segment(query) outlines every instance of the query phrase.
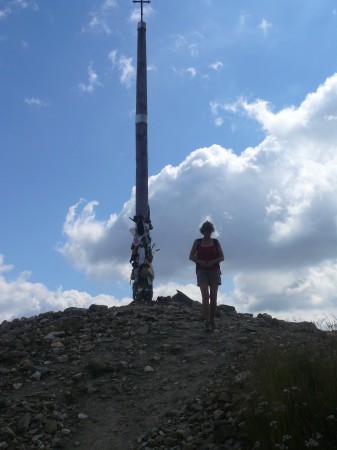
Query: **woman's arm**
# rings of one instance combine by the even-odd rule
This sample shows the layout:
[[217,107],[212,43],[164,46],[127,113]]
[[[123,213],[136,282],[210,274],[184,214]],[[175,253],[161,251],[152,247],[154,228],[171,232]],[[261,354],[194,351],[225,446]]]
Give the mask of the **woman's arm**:
[[218,258],[216,259],[219,263],[223,261],[224,261],[225,258],[221,247],[220,242],[218,242]]
[[209,262],[208,262],[198,259],[197,251],[198,245],[198,239],[196,239],[193,244],[189,257],[189,259],[197,264],[201,267],[206,267],[210,265]]
[[194,262],[197,263],[198,263],[197,252],[197,240],[195,240],[193,244],[192,248],[190,252],[189,259]]

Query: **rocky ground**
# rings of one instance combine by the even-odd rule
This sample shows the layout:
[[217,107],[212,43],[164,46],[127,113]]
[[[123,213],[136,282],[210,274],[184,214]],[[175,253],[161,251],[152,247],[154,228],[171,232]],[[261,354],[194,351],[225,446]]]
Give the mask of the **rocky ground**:
[[99,450],[168,449],[175,450],[212,449],[247,450],[251,448],[248,437],[242,432],[235,405],[236,388],[245,376],[249,359],[257,348],[267,342],[295,344],[303,340],[324,338],[324,334],[311,323],[287,323],[263,314],[255,316],[237,313],[233,307],[222,305],[217,308],[217,329],[212,333],[206,333],[202,319],[201,305],[178,292],[175,296],[158,300],[149,304],[138,303],[123,307],[111,307],[92,305],[89,309],[69,308],[62,312],[49,312],[35,317],[5,322],[0,325],[0,449],[34,449]]

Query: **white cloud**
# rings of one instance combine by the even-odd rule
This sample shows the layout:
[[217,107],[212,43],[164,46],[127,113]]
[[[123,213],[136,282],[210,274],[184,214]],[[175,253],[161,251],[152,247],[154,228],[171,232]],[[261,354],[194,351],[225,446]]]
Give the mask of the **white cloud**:
[[198,45],[194,43],[195,44],[190,44],[188,48],[189,48],[190,53],[192,57],[198,57],[199,55]]
[[264,18],[263,18],[258,27],[260,29],[266,34],[267,34],[269,30],[272,26],[271,23],[270,23]]
[[250,273],[238,272],[235,276],[235,288],[232,299],[233,303],[240,306],[241,310],[252,311],[270,311],[288,318],[291,318],[301,311],[301,315],[307,318],[311,316],[317,320],[322,317],[324,312],[330,313],[336,310],[337,259],[332,260],[325,260],[315,265],[307,267],[303,266],[295,270],[273,270],[253,271]]
[[86,28],[83,29],[83,31],[89,31],[93,32],[110,34],[113,32],[112,31],[108,24],[107,24],[105,19],[94,13],[90,13],[91,18],[90,21]]
[[218,115],[219,109],[222,105],[220,103],[216,102],[210,102],[210,106],[211,112],[213,115]]
[[329,121],[337,121],[337,116],[335,115],[328,115],[324,116],[324,120],[325,119]]
[[0,20],[4,20],[5,19],[12,13],[12,10],[8,7],[6,7],[0,10]]
[[[136,79],[136,70],[133,64],[133,57],[128,58],[124,55],[118,56],[118,52],[116,49],[109,52],[108,58],[112,64],[112,69],[118,68],[119,73],[119,77],[121,84],[125,86],[126,88],[130,88]],[[157,69],[153,66],[148,66],[148,71]]]
[[118,4],[117,0],[105,0],[100,8],[104,11],[108,10],[112,8],[114,8],[118,6]]
[[109,12],[118,6],[117,0],[104,0],[96,10],[89,12],[90,20],[88,24],[82,28],[82,32],[103,33],[109,35],[113,32],[109,24]]
[[12,0],[12,4],[17,6],[23,9],[27,9],[30,3],[33,3],[26,0]]
[[[214,123],[216,127],[221,127],[225,121],[224,117],[223,112],[234,114],[238,113],[239,111],[243,109],[242,106],[243,101],[244,100],[240,99],[238,101],[231,104],[223,104],[219,102],[215,101],[211,101],[210,104],[210,110],[212,115],[214,119]],[[233,129],[233,124],[231,124],[231,128]]]
[[24,101],[27,105],[31,106],[44,107],[49,106],[49,103],[45,102],[42,100],[38,98],[32,97],[28,98],[25,98]]
[[[249,103],[241,99],[234,105],[224,105],[214,102],[212,111],[219,114],[222,107],[232,114],[245,114],[260,124],[266,135],[257,147],[250,147],[238,155],[218,145],[197,149],[176,167],[167,166],[149,180],[149,195],[154,228],[152,237],[161,250],[155,257],[156,285],[162,286],[174,280],[174,284],[189,285],[195,282],[194,266],[187,259],[193,239],[198,236],[198,226],[205,216],[210,216],[218,229],[226,257],[223,267],[224,277],[232,279],[233,291],[222,292],[222,300],[255,313],[263,310],[285,314],[301,311],[306,314],[315,309],[329,312],[337,302],[335,290],[337,269],[336,247],[337,243],[337,128],[334,120],[326,119],[337,115],[337,74],[329,78],[314,92],[308,95],[300,105],[273,112],[268,102],[261,100]],[[65,243],[58,249],[74,266],[97,278],[127,279],[131,268],[128,262],[131,237],[128,230],[133,224],[129,219],[134,209],[134,192],[120,214],[114,214],[104,222],[95,217],[96,202],[81,203],[71,208],[64,226]]]
[[244,11],[242,11],[239,16],[238,23],[237,28],[236,26],[236,31],[239,33],[243,32],[246,29],[248,20],[250,16]]
[[118,65],[118,66],[120,73],[120,82],[128,88],[130,88],[132,84],[136,77],[136,71],[132,63],[132,57],[128,58],[123,55],[119,58]]
[[[254,19],[250,14],[245,11],[241,11],[238,20],[235,30],[238,35],[246,35],[250,37],[256,32],[256,27],[256,23]],[[262,18],[258,24],[257,28],[262,31],[266,36],[273,27],[273,26],[266,18]]]
[[179,70],[174,67],[172,69],[174,73],[182,77],[183,77],[186,75],[187,75],[191,78],[195,78],[198,72],[197,71],[195,67],[191,67],[179,69]]
[[95,296],[92,296],[85,292],[81,292],[76,290],[63,290],[60,288],[55,291],[50,291],[44,284],[38,283],[33,283],[29,281],[30,273],[26,272],[21,273],[15,278],[8,279],[5,275],[6,272],[10,272],[15,268],[11,265],[5,265],[3,255],[0,255],[0,323],[4,320],[12,320],[13,318],[30,317],[51,310],[55,311],[64,309],[71,306],[87,308],[92,304],[102,304],[110,306],[120,306],[130,303],[131,298],[125,298],[119,301],[115,297],[103,294]]
[[[87,203],[82,199],[75,205],[70,208],[64,225],[63,231],[69,242],[58,250],[78,269],[83,270],[91,277],[109,277],[113,264],[118,273],[123,275],[125,279],[129,279],[129,273],[126,274],[124,269],[125,263],[121,263],[115,258],[111,259],[110,254],[111,247],[110,240],[112,235],[118,227],[117,215],[113,215],[106,221],[96,221],[95,208],[99,203],[94,201]],[[81,205],[83,207],[79,213]],[[121,247],[118,252],[122,251]],[[106,259],[103,255],[106,254]]]
[[117,50],[113,50],[109,53],[108,58],[111,61],[113,68],[115,67],[117,58]]
[[185,71],[186,73],[190,74],[193,79],[196,76],[197,72],[195,68],[193,67],[188,67],[190,68],[186,68]]
[[99,82],[97,73],[94,71],[92,62],[90,62],[88,68],[87,67],[88,75],[88,82],[87,84],[81,83],[80,82],[78,86],[80,91],[87,93],[93,93],[96,87],[101,86],[103,85]]
[[221,61],[217,61],[214,63],[209,65],[210,68],[216,71],[218,71],[223,68],[223,63]]
[[217,117],[215,120],[215,126],[217,127],[221,127],[223,124],[223,119],[221,117]]
[[[134,8],[130,16],[130,21],[134,23],[138,23],[141,19],[141,13],[140,6],[138,6]],[[154,13],[154,10],[150,4],[144,4],[143,9],[143,20],[146,22],[148,18],[152,17]]]
[[210,106],[211,112],[215,117],[219,115],[220,115],[221,111],[224,111],[234,113],[234,114],[238,112],[243,109],[243,104],[245,104],[246,103],[244,99],[240,98],[236,102],[229,104],[223,104],[219,102],[215,101],[210,102]]
[[38,5],[36,1],[34,0],[9,0],[5,6],[1,9],[0,10],[0,20],[4,20],[12,14],[23,10],[30,9],[36,11],[38,11]]
[[148,71],[151,72],[156,72],[158,70],[157,66],[153,64],[149,64],[147,68]]
[[187,47],[188,47],[189,44],[187,40],[184,36],[180,35],[176,35],[175,37],[174,35],[174,50],[176,51],[182,48]]
[[173,41],[173,51],[177,52],[178,51],[182,51],[187,50],[191,57],[195,57],[194,58],[199,56],[199,44],[195,41],[196,37],[198,40],[203,39],[203,35],[197,32],[191,34],[188,38],[184,36],[179,34],[172,37]]

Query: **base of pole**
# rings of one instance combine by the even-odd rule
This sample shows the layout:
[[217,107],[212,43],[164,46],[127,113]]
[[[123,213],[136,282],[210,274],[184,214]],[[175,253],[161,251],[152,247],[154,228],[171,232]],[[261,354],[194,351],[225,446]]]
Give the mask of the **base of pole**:
[[149,231],[153,228],[150,220],[146,220],[141,216],[135,216],[132,220],[136,223],[136,227],[130,230],[134,237],[131,247],[132,254],[130,260],[132,267],[131,279],[133,283],[132,289],[134,301],[147,301],[151,302],[153,297],[153,286],[154,272],[152,266],[153,254],[150,235]]

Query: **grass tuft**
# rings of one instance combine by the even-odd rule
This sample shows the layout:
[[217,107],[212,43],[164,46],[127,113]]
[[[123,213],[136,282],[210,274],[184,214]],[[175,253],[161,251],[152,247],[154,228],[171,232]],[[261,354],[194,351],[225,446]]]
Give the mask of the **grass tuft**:
[[243,428],[250,440],[252,449],[269,450],[275,449],[304,450],[308,448],[313,448],[325,450],[337,450],[337,385],[336,381],[337,367],[337,336],[332,331],[324,341],[316,342],[298,343],[297,347],[265,346],[254,358],[249,369],[250,375],[244,381],[240,417],[243,423]]

